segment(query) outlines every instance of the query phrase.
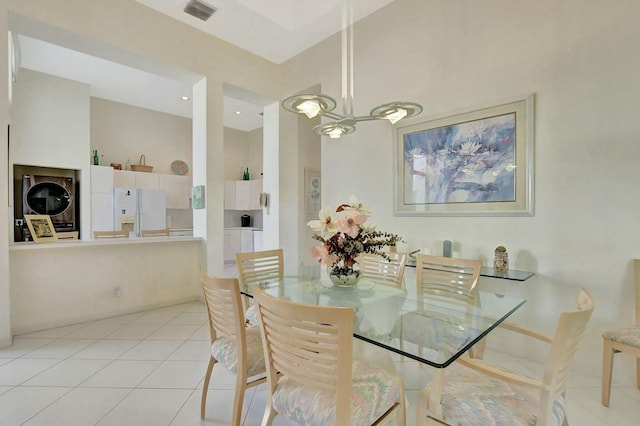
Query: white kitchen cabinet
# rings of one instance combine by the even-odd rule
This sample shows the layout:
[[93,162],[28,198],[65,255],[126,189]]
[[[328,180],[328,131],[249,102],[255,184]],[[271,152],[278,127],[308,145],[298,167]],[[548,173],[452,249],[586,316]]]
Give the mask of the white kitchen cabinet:
[[158,186],[165,191],[166,201],[166,207],[173,209],[191,209],[191,196],[192,176],[170,175],[158,174]]
[[159,177],[158,179],[159,174],[154,173],[138,172],[133,172],[135,177],[135,188],[142,189],[159,189]]
[[114,173],[114,187],[127,188],[136,188],[135,176],[134,172],[122,170],[114,170],[113,175]]
[[235,254],[239,252],[253,252],[253,229],[224,229],[224,262],[228,263],[235,262]]
[[175,176],[176,179],[174,183],[174,208],[179,209],[191,209],[192,189],[192,176]]
[[250,210],[250,199],[251,180],[245,181],[236,181],[236,210]]
[[110,231],[114,230],[113,198],[113,192],[107,193],[93,192],[95,193],[91,193],[91,227],[92,231]]
[[138,172],[122,170],[114,170],[114,187],[145,189],[159,189],[159,174],[155,173]]
[[91,166],[91,182],[90,187],[91,197],[90,201],[91,215],[91,231],[104,231],[113,230],[113,205],[114,169],[110,167],[100,166]]
[[91,166],[91,178],[90,193],[112,193],[114,185],[114,170],[112,167],[100,166]]
[[257,210],[261,209],[260,202],[260,196],[262,192],[263,184],[262,179],[250,180],[250,184],[250,210]]
[[254,180],[225,181],[225,210],[258,210],[261,208],[259,203],[262,190],[262,179],[258,179]]

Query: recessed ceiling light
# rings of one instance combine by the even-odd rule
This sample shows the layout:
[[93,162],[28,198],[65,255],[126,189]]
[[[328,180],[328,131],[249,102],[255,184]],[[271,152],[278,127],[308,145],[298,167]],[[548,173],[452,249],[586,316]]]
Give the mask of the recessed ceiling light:
[[185,101],[189,100],[189,97],[187,96],[182,96],[181,99]]
[[235,113],[237,115],[241,114],[241,111],[237,110],[233,113]]

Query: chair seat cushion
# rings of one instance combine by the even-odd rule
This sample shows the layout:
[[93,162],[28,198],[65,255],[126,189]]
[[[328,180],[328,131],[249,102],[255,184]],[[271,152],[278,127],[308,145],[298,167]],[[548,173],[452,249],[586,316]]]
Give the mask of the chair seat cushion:
[[245,317],[249,324],[254,325],[258,325],[259,321],[257,307],[256,305],[252,305],[246,310],[245,315]]
[[[402,382],[400,378],[367,362],[354,361],[352,371],[352,399],[350,421],[352,426],[372,424],[395,404],[400,402],[402,391]],[[335,425],[335,393],[298,383],[285,378],[278,383],[272,399],[273,406],[278,413],[298,423],[310,426],[315,425]]]
[[[442,395],[442,405],[444,418],[449,424],[472,425],[500,425],[509,426],[537,424],[537,417],[540,405],[540,391],[509,383],[505,381],[492,378],[475,370],[456,364],[447,368],[444,382],[445,386]],[[562,426],[565,416],[565,402],[564,397],[560,395],[553,403],[552,417],[550,425]]]
[[402,341],[411,343],[447,354],[453,354],[466,345],[472,340],[478,336],[479,332],[476,330],[462,325],[463,321],[459,318],[453,318],[438,320],[424,315],[420,313],[409,312],[402,315],[400,321],[396,324],[392,335],[402,339]]
[[606,339],[621,343],[632,346],[640,348],[640,328],[635,327],[633,328],[622,328],[613,330],[609,330],[603,333],[603,337]]
[[[246,327],[247,352],[248,364],[248,377],[265,373],[265,364],[260,328],[256,326]],[[237,373],[237,366],[238,360],[237,345],[235,337],[226,336],[222,336],[213,343],[211,349],[211,356],[233,373]]]

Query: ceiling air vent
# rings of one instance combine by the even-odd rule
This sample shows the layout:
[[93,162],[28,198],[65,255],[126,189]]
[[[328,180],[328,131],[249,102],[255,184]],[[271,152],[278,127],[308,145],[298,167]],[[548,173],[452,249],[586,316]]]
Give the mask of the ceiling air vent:
[[197,18],[201,20],[206,21],[214,14],[217,9],[214,7],[203,2],[196,0],[189,0],[182,11]]

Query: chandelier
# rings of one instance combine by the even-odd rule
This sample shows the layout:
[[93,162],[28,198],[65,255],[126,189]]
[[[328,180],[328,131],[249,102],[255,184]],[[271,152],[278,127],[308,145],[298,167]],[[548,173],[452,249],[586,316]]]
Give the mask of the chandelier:
[[282,101],[283,108],[290,112],[304,114],[310,119],[319,115],[327,117],[333,120],[314,127],[314,131],[320,135],[328,136],[333,139],[337,139],[344,135],[349,134],[356,131],[356,122],[386,119],[393,125],[402,119],[418,115],[422,112],[422,106],[412,102],[397,101],[383,104],[373,108],[367,116],[353,116],[353,99],[354,95],[353,78],[353,13],[351,1],[347,0],[343,8],[342,21],[342,92],[343,114],[332,112],[336,107],[337,103],[332,97],[322,94],[299,94],[289,97]]

